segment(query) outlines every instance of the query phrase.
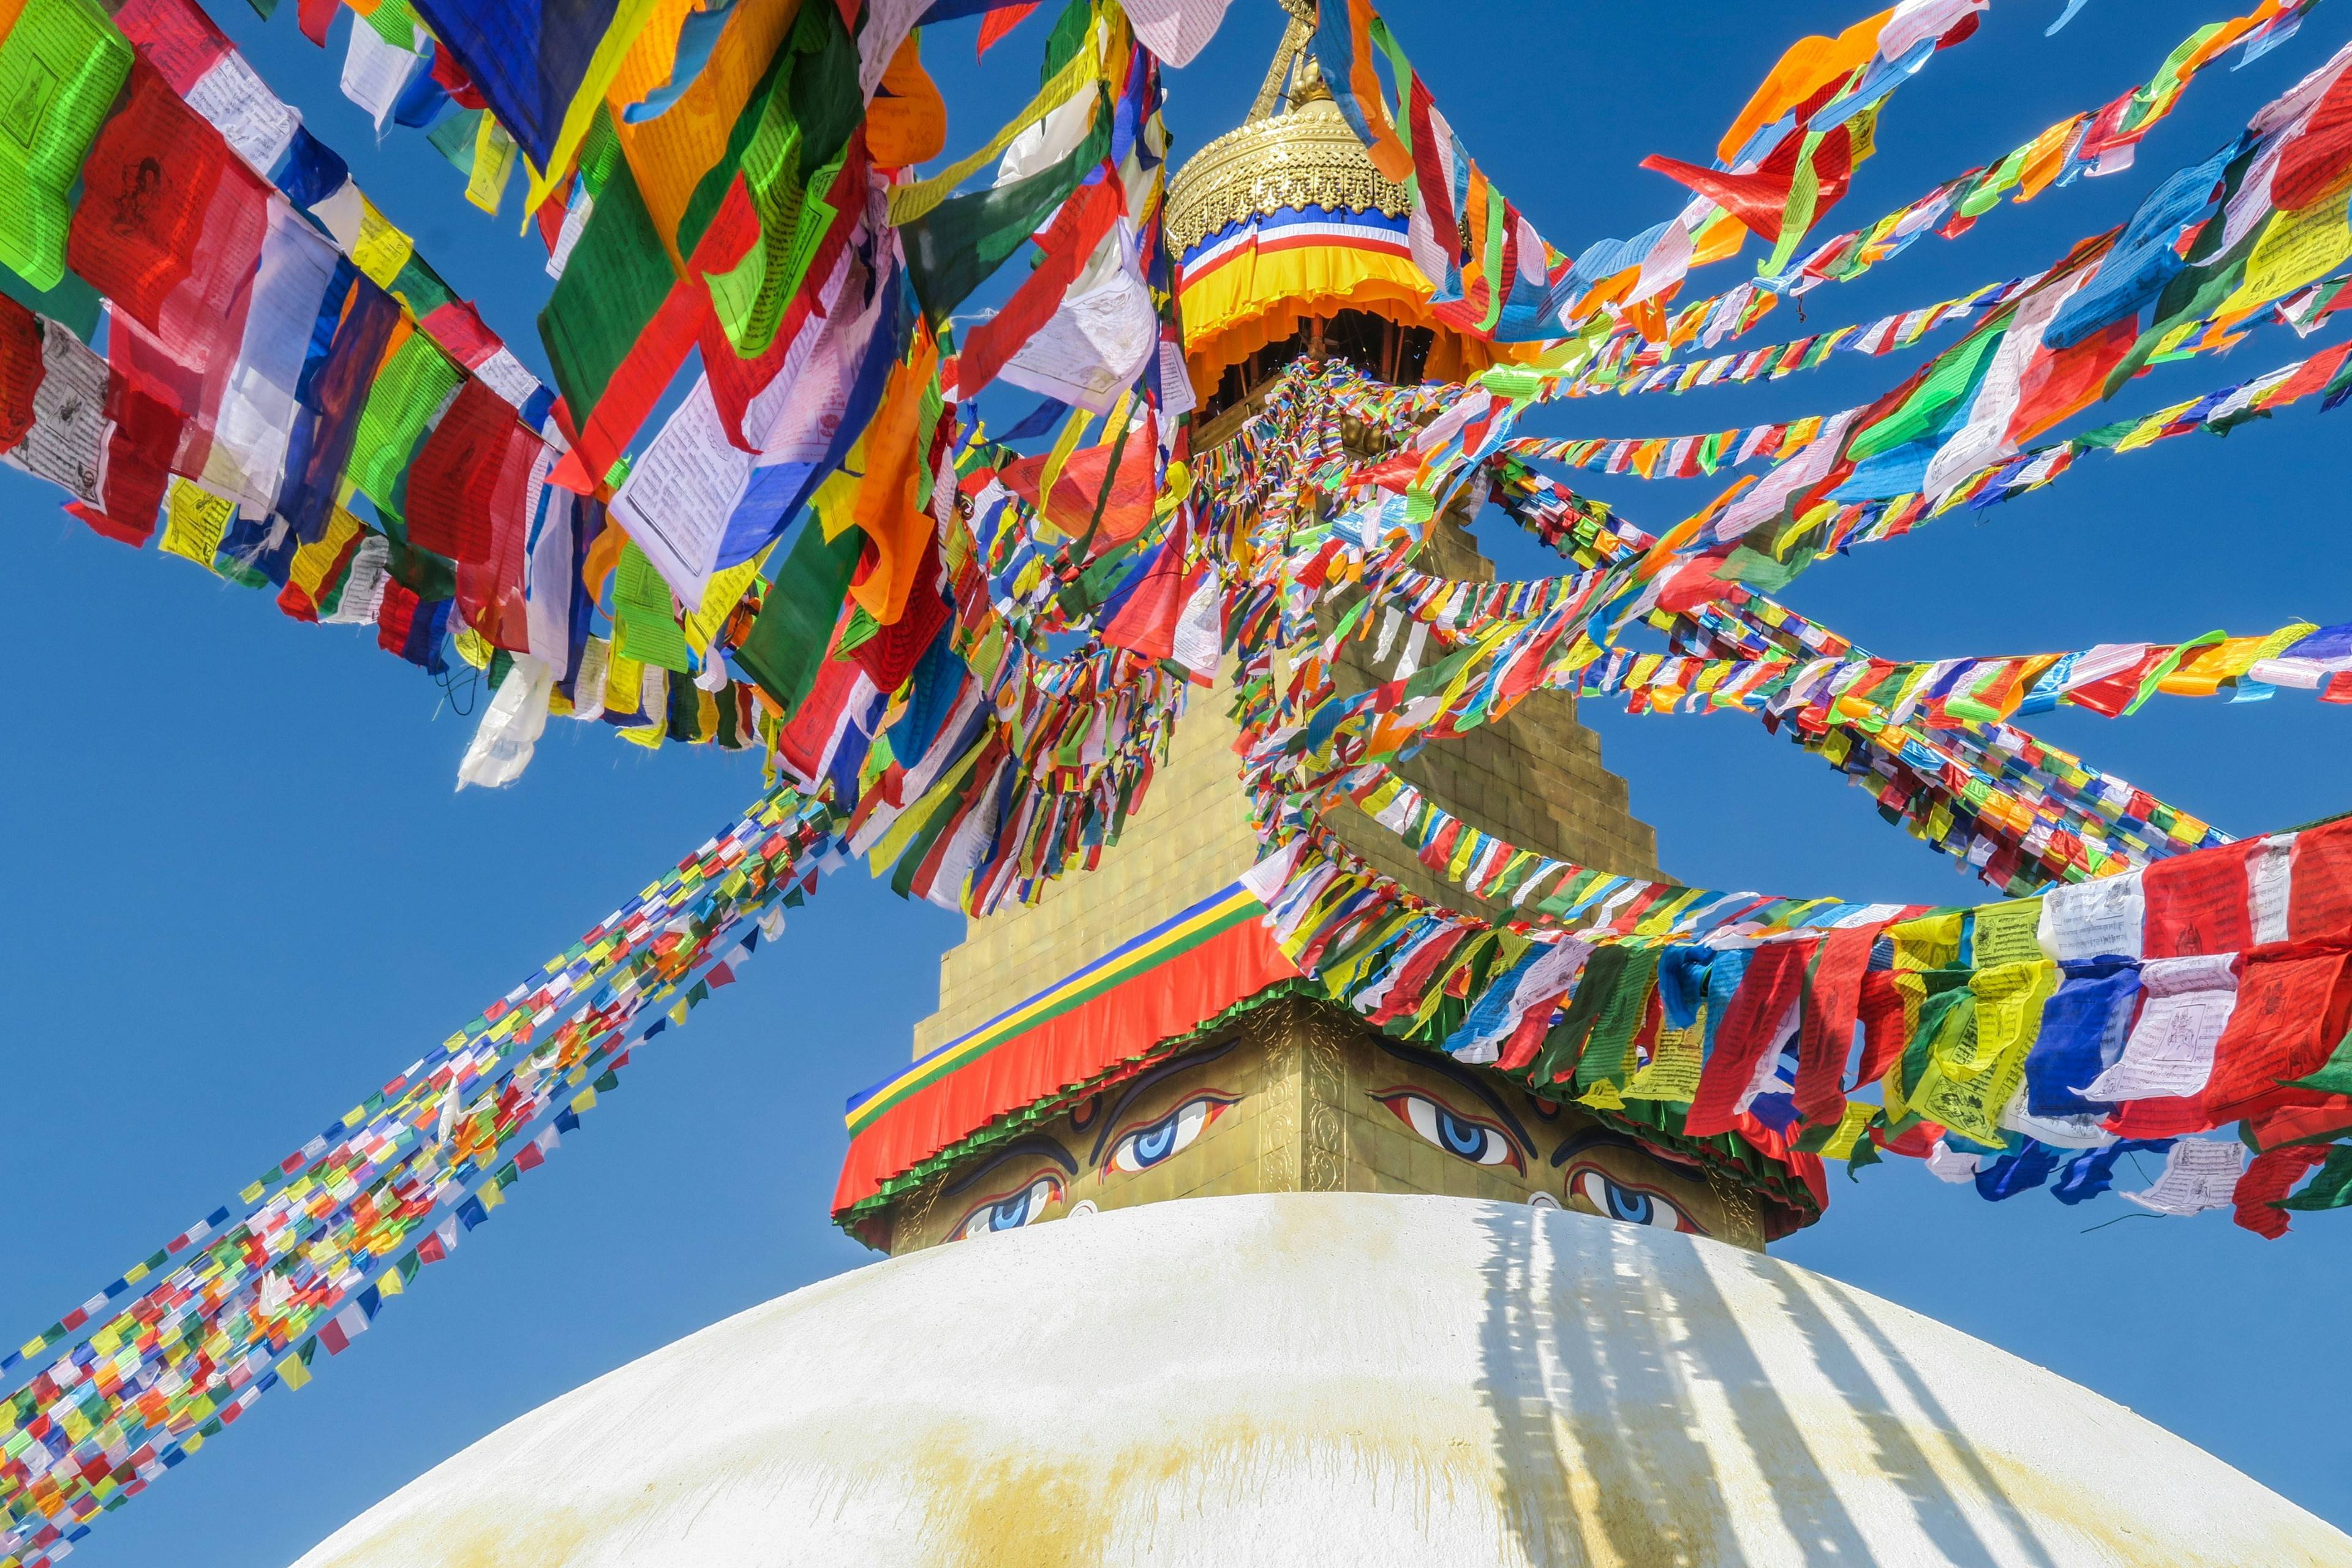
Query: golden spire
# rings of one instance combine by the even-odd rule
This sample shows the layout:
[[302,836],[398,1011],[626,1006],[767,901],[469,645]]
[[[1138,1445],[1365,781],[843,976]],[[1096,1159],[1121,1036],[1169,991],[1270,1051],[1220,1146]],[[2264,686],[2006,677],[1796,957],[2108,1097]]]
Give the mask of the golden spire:
[[1392,217],[1409,215],[1412,199],[1408,186],[1383,179],[1334,102],[1307,47],[1311,33],[1312,0],[1283,0],[1291,18],[1245,124],[1207,143],[1175,174],[1169,189],[1165,226],[1171,248],[1179,257],[1223,226],[1255,214],[1271,215],[1286,206],[1376,211]]

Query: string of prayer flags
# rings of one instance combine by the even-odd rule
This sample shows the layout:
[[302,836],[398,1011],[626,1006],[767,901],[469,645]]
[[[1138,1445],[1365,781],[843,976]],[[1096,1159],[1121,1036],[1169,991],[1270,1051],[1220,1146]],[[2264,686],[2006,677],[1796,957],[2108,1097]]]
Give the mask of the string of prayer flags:
[[425,1267],[446,1258],[617,1084],[635,1046],[664,1031],[670,1010],[700,1005],[758,949],[761,921],[808,880],[829,838],[829,813],[789,790],[774,791],[446,1040],[101,1290],[0,1360],[0,1560],[41,1566],[63,1559],[98,1518],[200,1449],[272,1388],[309,1383],[320,1349],[340,1355]]
[[2232,47],[2242,46],[2246,60],[2292,37],[2310,5],[2265,0],[2242,16],[2197,28],[2173,47],[2147,82],[2095,109],[2071,114],[2005,155],[1946,181],[1862,228],[1822,241],[1803,256],[1774,254],[1761,277],[1669,310],[1664,305],[1692,267],[1734,253],[1742,226],[1703,198],[1678,219],[1654,227],[1633,242],[1597,242],[1577,263],[1598,282],[1617,279],[1616,288],[1594,287],[1582,311],[1567,322],[1601,321],[1601,332],[1575,342],[1574,359],[1602,377],[1656,368],[1682,346],[1696,342],[1710,348],[1751,329],[1782,300],[1859,278],[1925,237],[1957,238],[2008,195],[2015,205],[2086,175],[2116,174],[2131,167],[2138,142],[2174,110],[2204,67]]
[[[2218,848],[2020,902],[1950,910],[1695,891],[1569,868],[1557,894],[1523,903],[1532,922],[1501,928],[1422,904],[1318,829],[1271,858],[1267,921],[1287,955],[1375,1026],[1529,1078],[1532,1088],[1572,1084],[1581,1104],[1607,1114],[1640,1098],[1663,1127],[1688,1138],[1735,1136],[1776,1158],[1817,1154],[1836,1138],[1857,1166],[1862,1148],[1948,1162],[1996,1202],[2051,1182],[2062,1201],[2079,1202],[2107,1177],[2075,1167],[2101,1150],[2189,1147],[2137,1202],[2175,1215],[2232,1205],[2244,1227],[2276,1237],[2291,1209],[2333,1205],[2337,1183],[2299,1205],[2288,1194],[2352,1125],[2352,1101],[2323,1074],[2352,1005],[2352,935],[2336,875],[2352,827],[2340,819],[2311,829]],[[1640,1074],[1692,1041],[1699,1047],[1697,1081],[1653,1095]],[[1648,998],[1663,998],[1677,1030],[1627,1034]],[[1366,800],[1390,816],[1413,798],[1391,780]],[[1484,963],[1496,934],[1521,935],[1514,962]],[[2194,1136],[2234,1122],[2241,1136],[2197,1153]],[[1776,1041],[1769,1021],[1801,1015],[1802,1028]],[[1833,953],[1844,977],[1833,992],[1821,968]],[[1858,1021],[1867,1026],[1858,1059],[1845,1047]],[[1875,1087],[1884,1103],[1856,1102],[1849,1096]]]

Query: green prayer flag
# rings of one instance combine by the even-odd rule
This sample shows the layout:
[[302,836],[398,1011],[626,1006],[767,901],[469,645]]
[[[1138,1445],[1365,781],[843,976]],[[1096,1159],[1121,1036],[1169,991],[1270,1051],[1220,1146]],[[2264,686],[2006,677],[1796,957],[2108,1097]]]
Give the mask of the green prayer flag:
[[919,220],[902,228],[910,280],[929,320],[937,327],[1026,241],[1108,153],[1113,115],[1108,102],[1097,105],[1093,126],[1079,146],[1059,163],[1006,184],[946,200]]
[[669,257],[625,159],[616,162],[538,322],[559,390],[577,424],[583,426],[614,374],[662,306],[677,279]]
[[[1633,1044],[1654,990],[1661,950],[1654,947],[1635,948],[1617,946],[1603,951],[1621,952],[1629,955],[1599,1006],[1590,1040],[1576,1066],[1575,1087],[1580,1095],[1604,1082],[1622,1086],[1630,1075]],[[1590,964],[1579,991],[1591,983]]]
[[673,597],[668,583],[633,541],[625,547],[614,576],[612,593],[616,649],[620,656],[682,674],[693,670],[693,657],[673,610]]
[[62,282],[72,211],[67,197],[132,64],[132,47],[100,6],[90,0],[27,0],[0,41],[0,262],[38,290],[54,289]]
[[1531,1076],[1537,1084],[1561,1080],[1579,1072],[1587,1044],[1632,961],[1634,950],[1618,943],[1597,948],[1582,970],[1562,1020],[1549,1029]]
[[463,373],[423,331],[411,332],[377,376],[360,418],[345,478],[383,510],[396,507],[399,489],[427,424],[457,389]]
[[770,587],[749,637],[736,653],[737,662],[778,704],[788,721],[813,687],[862,548],[863,535],[856,529],[845,529],[836,540],[826,541],[820,521],[811,515]]
[[445,117],[428,131],[427,139],[462,175],[471,176],[480,121],[486,110],[460,110]]
[[411,314],[420,320],[444,305],[457,300],[457,293],[413,249],[387,289],[408,307]]
[[755,130],[741,153],[740,167],[761,226],[761,239],[729,273],[709,279],[714,305],[730,342],[744,355],[760,354],[770,346],[790,300],[796,294],[818,245],[837,214],[824,200],[846,160],[850,138],[863,117],[865,103],[856,87],[858,55],[836,7],[803,6],[781,53],[790,64],[772,77],[760,103]]
[[2317,1090],[2324,1093],[2352,1093],[2352,1033],[2348,1035],[2336,1046],[2327,1061],[2313,1074],[2292,1081],[2291,1087]]
[[2334,1146],[2315,1177],[2300,1192],[2278,1201],[2274,1206],[2287,1210],[2308,1212],[2343,1207],[2352,1204],[2352,1144],[2339,1143]]
[[1914,390],[1896,409],[1857,433],[1847,453],[1856,463],[1928,437],[1939,429],[1954,408],[1972,398],[1995,350],[2004,339],[2014,309],[1998,313],[1967,339],[1939,355]]
[[1065,5],[1046,39],[1040,73],[1040,85],[1049,82],[1067,65],[1084,45],[1095,12],[1089,0],[1066,0]]

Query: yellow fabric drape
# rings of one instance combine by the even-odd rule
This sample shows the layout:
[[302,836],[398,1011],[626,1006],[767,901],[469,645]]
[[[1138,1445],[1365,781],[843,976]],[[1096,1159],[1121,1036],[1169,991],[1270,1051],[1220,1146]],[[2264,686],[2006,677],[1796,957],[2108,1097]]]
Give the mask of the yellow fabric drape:
[[1434,288],[1408,258],[1341,244],[1318,244],[1240,253],[1200,278],[1180,279],[1179,300],[1184,327],[1187,369],[1198,395],[1213,393],[1224,369],[1267,344],[1288,338],[1315,316],[1328,317],[1346,308],[1367,310],[1410,327],[1430,327],[1435,336],[1423,373],[1428,378],[1460,382],[1499,363],[1532,363],[1542,350],[1540,344],[1499,344],[1467,336],[1433,315],[1427,307]]

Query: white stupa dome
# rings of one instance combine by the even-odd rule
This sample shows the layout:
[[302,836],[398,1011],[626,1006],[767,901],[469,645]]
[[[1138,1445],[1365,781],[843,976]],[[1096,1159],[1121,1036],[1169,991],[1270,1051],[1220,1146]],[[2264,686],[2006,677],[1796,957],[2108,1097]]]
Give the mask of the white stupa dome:
[[2110,1564],[2261,1568],[2352,1563],[2352,1539],[2116,1404],[1926,1318],[1790,1265],[1699,1238],[1551,1210],[1441,1197],[1318,1194],[1222,1197],[1150,1205],[947,1246],[865,1268],[749,1310],[611,1373],[507,1426],[373,1508],[303,1559],[302,1568],[871,1568],[875,1565],[1474,1565]]

